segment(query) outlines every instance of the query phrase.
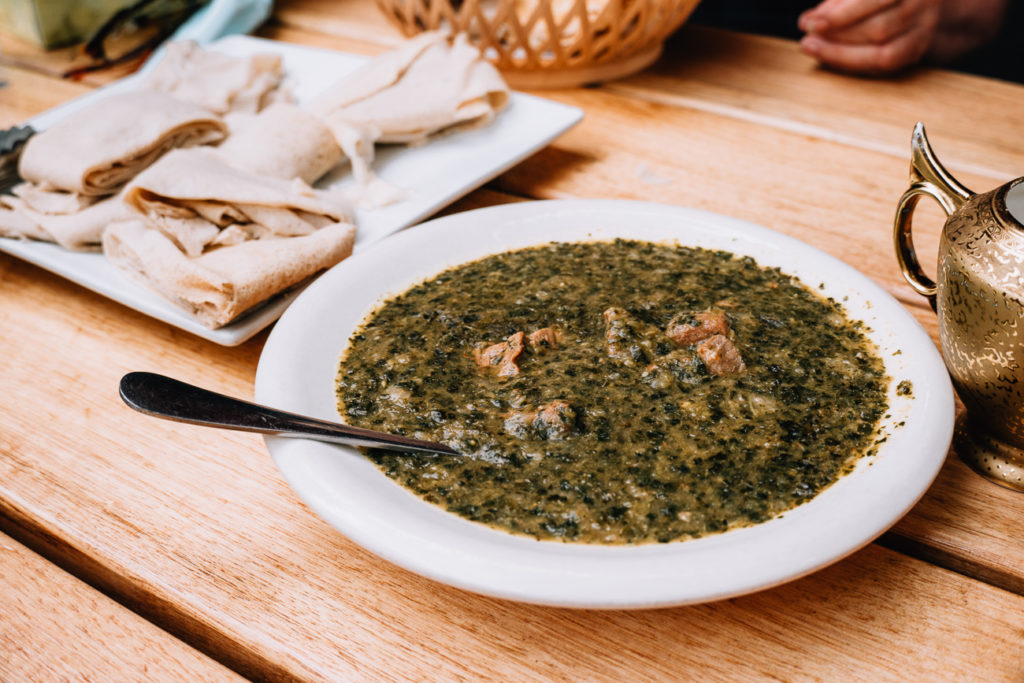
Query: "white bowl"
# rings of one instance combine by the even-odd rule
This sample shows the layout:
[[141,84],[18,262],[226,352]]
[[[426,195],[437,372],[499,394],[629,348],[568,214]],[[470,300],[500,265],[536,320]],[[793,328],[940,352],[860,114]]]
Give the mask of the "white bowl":
[[[267,438],[267,446],[281,471],[298,495],[319,515],[352,540],[393,563],[445,583],[492,596],[549,605],[595,608],[632,608],[687,604],[726,598],[774,586],[818,570],[869,543],[909,511],[937,475],[951,442],[954,416],[953,390],[935,344],[902,305],[854,268],[802,242],[749,223],[701,211],[648,203],[611,200],[569,200],[512,204],[456,214],[406,230],[350,258],[322,276],[291,305],[271,333],[259,364],[254,395],[260,403],[337,421],[335,381],[339,357],[354,329],[377,303],[449,267],[505,250],[555,241],[585,241],[620,237],[720,249],[754,257],[761,266],[776,266],[845,305],[851,317],[863,321],[893,380],[889,392],[890,407],[882,427],[890,435],[875,456],[861,459],[855,469],[807,503],[765,523],[712,536],[657,545],[601,546],[534,540],[470,522],[422,500],[388,478],[354,449],[302,440]],[[913,396],[896,396],[895,385],[904,379],[913,382]]]

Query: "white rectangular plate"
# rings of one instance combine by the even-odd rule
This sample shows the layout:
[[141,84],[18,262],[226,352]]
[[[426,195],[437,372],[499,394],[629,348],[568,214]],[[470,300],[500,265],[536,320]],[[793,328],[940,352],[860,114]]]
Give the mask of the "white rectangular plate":
[[[513,93],[508,107],[489,125],[444,136],[420,147],[390,146],[379,148],[374,167],[380,177],[406,192],[404,200],[383,208],[355,211],[358,228],[356,250],[417,222],[502,173],[552,141],[582,119],[582,110],[520,93]],[[111,265],[100,253],[71,252],[52,244],[0,238],[0,250],[35,264],[141,312],[226,347],[240,344],[277,319],[302,288],[296,288],[272,299],[269,303],[220,329],[208,330],[185,312],[139,284]],[[366,62],[364,57],[243,36],[231,36],[208,45],[209,49],[240,56],[261,52],[281,54],[289,83],[299,104],[306,103],[342,76]],[[140,77],[132,76],[54,108],[26,122],[40,132],[75,111],[107,96],[136,88]],[[344,187],[353,182],[346,165],[329,174],[317,187]]]

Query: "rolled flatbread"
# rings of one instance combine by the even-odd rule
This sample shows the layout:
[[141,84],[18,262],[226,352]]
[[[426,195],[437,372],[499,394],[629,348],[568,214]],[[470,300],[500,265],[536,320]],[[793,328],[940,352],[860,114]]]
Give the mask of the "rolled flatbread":
[[300,179],[286,180],[244,171],[227,164],[216,150],[192,149],[171,152],[134,180],[124,191],[125,202],[145,216],[148,223],[174,242],[187,256],[196,257],[209,247],[258,239],[307,235],[329,224],[341,222],[353,223],[351,206],[335,193],[314,189]]
[[274,101],[291,101],[291,94],[282,87],[284,72],[280,55],[262,53],[245,56],[233,56],[203,49],[193,41],[179,41],[167,45],[163,58],[146,76],[141,87],[162,92],[222,115],[232,112],[257,113]]
[[53,126],[29,139],[19,160],[19,172],[22,178],[42,186],[90,196],[112,194],[170,149],[221,141],[227,133],[226,125],[208,111],[158,92],[140,91],[111,96],[75,112]]
[[303,237],[249,241],[212,249],[195,258],[186,257],[170,239],[137,219],[114,224],[104,233],[103,248],[109,260],[163,296],[191,313],[204,325],[211,328],[221,327],[276,294],[341,261],[351,253],[355,234],[354,226],[347,223],[332,224]]
[[257,115],[232,121],[230,136],[216,149],[232,166],[254,173],[286,179],[299,178],[308,183],[313,183],[341,161],[343,152],[328,127],[316,117],[292,104],[280,103],[270,106]]
[[385,143],[409,143],[422,142],[432,135],[457,127],[485,123],[506,106],[509,99],[508,88],[495,67],[485,60],[463,33],[450,40],[441,32],[427,32],[407,41],[394,50],[376,57],[364,66],[336,83],[310,104],[310,111],[324,118],[330,126],[346,126],[378,130],[377,141]]

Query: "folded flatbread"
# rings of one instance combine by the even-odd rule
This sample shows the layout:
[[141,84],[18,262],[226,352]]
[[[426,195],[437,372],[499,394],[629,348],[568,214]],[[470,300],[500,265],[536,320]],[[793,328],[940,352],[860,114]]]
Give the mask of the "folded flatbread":
[[351,253],[355,232],[349,205],[334,194],[314,189],[300,179],[287,180],[252,173],[228,165],[218,151],[204,148],[172,151],[129,184],[123,195],[125,204],[137,212],[138,218],[113,223],[103,234],[103,251],[111,262],[135,276],[161,294],[194,314],[201,323],[212,328],[223,326],[254,306],[322,269],[334,265]]
[[307,235],[329,224],[341,222],[353,223],[351,208],[347,201],[334,193],[314,189],[300,179],[287,180],[251,173],[228,165],[215,149],[192,149],[173,151],[137,177],[125,190],[124,197],[126,203],[144,215],[151,226],[162,232],[188,256],[196,257],[209,247],[220,246],[258,239]]
[[394,50],[376,57],[364,66],[336,83],[310,105],[310,111],[324,118],[330,126],[347,126],[377,131],[376,141],[386,143],[420,143],[432,135],[457,127],[486,123],[509,102],[509,91],[496,68],[484,59],[463,33],[450,40],[441,32],[428,32],[407,41]]
[[441,32],[427,32],[406,41],[393,50],[377,57],[333,85],[310,104],[309,111],[323,119],[350,161],[358,188],[352,197],[361,207],[374,208],[402,199],[404,193],[375,175],[372,168],[376,143],[423,143],[432,136],[458,128],[486,124],[508,103],[509,91],[497,70],[460,34],[451,39]]
[[35,222],[23,213],[15,209],[0,207],[0,237],[4,237],[45,241],[53,241],[52,237],[47,233]]
[[170,149],[217,142],[225,137],[228,129],[223,122],[206,110],[158,92],[139,91],[111,96],[75,112],[53,126],[29,139],[19,161],[19,174],[26,180],[42,186],[90,196],[112,194]]
[[315,116],[292,104],[278,102],[256,115],[232,120],[230,137],[216,149],[232,166],[254,173],[288,179],[299,178],[308,183],[313,183],[340,162],[344,155],[330,130]]
[[0,210],[0,235],[4,236],[54,242],[69,250],[90,250],[99,249],[103,232],[107,225],[130,214],[131,210],[125,205],[119,196],[102,200],[75,210],[65,212],[40,210],[45,209],[65,208],[56,203],[35,208],[26,200],[16,196],[4,196]]
[[[33,183],[24,182],[14,186],[11,190],[12,195],[21,199],[28,208],[41,213],[50,214],[71,214],[83,210],[100,199],[95,196],[87,196],[72,192],[44,188]],[[0,195],[0,204],[3,204],[6,197]]]
[[356,185],[345,189],[345,196],[358,206],[368,209],[379,208],[400,201],[407,196],[404,191],[379,177],[372,168],[375,152],[374,142],[380,134],[376,128],[351,126],[343,121],[335,121],[331,131],[335,139],[349,160]]
[[306,236],[281,239],[251,241],[213,249],[195,258],[186,257],[169,238],[138,220],[115,223],[104,233],[103,248],[110,261],[134,276],[163,296],[195,315],[202,324],[211,328],[221,327],[276,294],[298,283],[320,270],[338,263],[351,253],[356,228],[347,222],[329,225]]
[[291,94],[282,86],[284,73],[280,55],[262,53],[245,56],[233,56],[203,49],[192,40],[169,43],[161,60],[146,76],[140,87],[162,92],[222,115],[232,112],[256,113],[273,102],[291,100]]

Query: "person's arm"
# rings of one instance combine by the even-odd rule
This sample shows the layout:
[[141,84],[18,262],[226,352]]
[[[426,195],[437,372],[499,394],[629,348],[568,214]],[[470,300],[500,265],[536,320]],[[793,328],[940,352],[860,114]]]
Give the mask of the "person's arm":
[[1007,0],[824,0],[821,4],[799,16],[799,27],[807,34],[800,43],[804,51],[830,67],[846,71],[871,74],[893,72],[914,64],[926,57],[941,62],[955,59],[990,40],[998,30],[1004,13]]

